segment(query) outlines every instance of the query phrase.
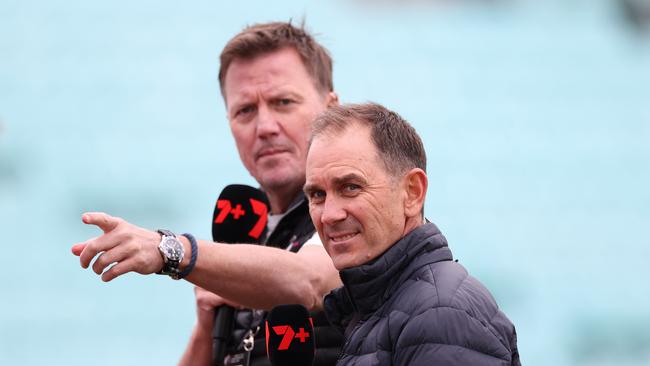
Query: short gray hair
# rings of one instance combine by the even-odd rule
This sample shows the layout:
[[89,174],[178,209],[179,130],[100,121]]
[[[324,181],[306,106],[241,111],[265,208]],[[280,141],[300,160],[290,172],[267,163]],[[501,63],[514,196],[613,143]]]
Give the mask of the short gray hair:
[[362,104],[352,104],[332,106],[317,117],[312,127],[312,140],[323,134],[338,135],[355,123],[370,127],[372,141],[379,154],[379,158],[383,161],[386,171],[394,177],[400,177],[412,168],[419,168],[426,172],[426,153],[421,139],[413,127],[398,114],[376,103],[366,103]]

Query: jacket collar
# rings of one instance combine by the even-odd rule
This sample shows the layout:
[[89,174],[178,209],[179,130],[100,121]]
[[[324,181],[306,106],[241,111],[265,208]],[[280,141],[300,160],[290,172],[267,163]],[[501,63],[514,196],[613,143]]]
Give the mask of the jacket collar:
[[270,240],[286,225],[295,225],[296,218],[297,219],[305,216],[309,217],[309,211],[307,199],[302,191],[300,191],[289,206],[286,211],[283,212],[281,218],[275,227],[273,231],[266,231],[266,238],[263,242],[267,244],[270,242],[278,241],[276,240]]
[[439,230],[433,223],[427,222],[412,231],[398,241],[379,257],[368,263],[340,271],[340,276],[345,287],[334,290],[328,297],[333,296],[330,300],[326,298],[326,302],[334,300],[338,303],[335,311],[343,312],[356,311],[363,318],[375,312],[417,268],[430,263],[453,259],[451,252],[448,248],[446,240]]

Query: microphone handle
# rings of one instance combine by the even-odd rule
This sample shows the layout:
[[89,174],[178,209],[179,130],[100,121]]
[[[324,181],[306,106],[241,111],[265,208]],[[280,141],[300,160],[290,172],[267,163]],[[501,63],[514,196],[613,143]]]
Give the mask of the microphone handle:
[[214,321],[213,336],[213,360],[212,364],[216,366],[224,366],[224,359],[227,349],[227,342],[231,334],[230,334],[232,330],[234,317],[234,308],[227,305],[223,305],[216,308]]

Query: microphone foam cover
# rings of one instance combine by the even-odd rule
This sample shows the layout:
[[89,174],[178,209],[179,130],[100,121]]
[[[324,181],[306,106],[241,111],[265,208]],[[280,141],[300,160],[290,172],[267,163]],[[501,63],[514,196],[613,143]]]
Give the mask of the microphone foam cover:
[[313,362],[315,350],[315,344],[313,326],[312,321],[306,308],[301,305],[293,304],[295,305],[282,305],[274,307],[267,316],[266,321],[266,337],[267,353],[270,361],[273,366],[311,366]]
[[241,185],[236,184],[226,186],[221,193],[216,204],[212,220],[212,234],[214,242],[227,243],[240,243],[257,244],[263,242],[268,218],[267,215],[269,211],[269,202],[264,192],[258,189],[245,185]]

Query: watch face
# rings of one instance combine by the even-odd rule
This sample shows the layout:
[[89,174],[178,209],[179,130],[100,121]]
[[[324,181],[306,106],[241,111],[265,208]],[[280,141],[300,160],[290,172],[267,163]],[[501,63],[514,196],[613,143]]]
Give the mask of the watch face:
[[161,247],[164,252],[165,256],[168,260],[175,261],[180,261],[183,255],[183,249],[182,245],[176,238],[172,237],[165,237],[161,245]]

